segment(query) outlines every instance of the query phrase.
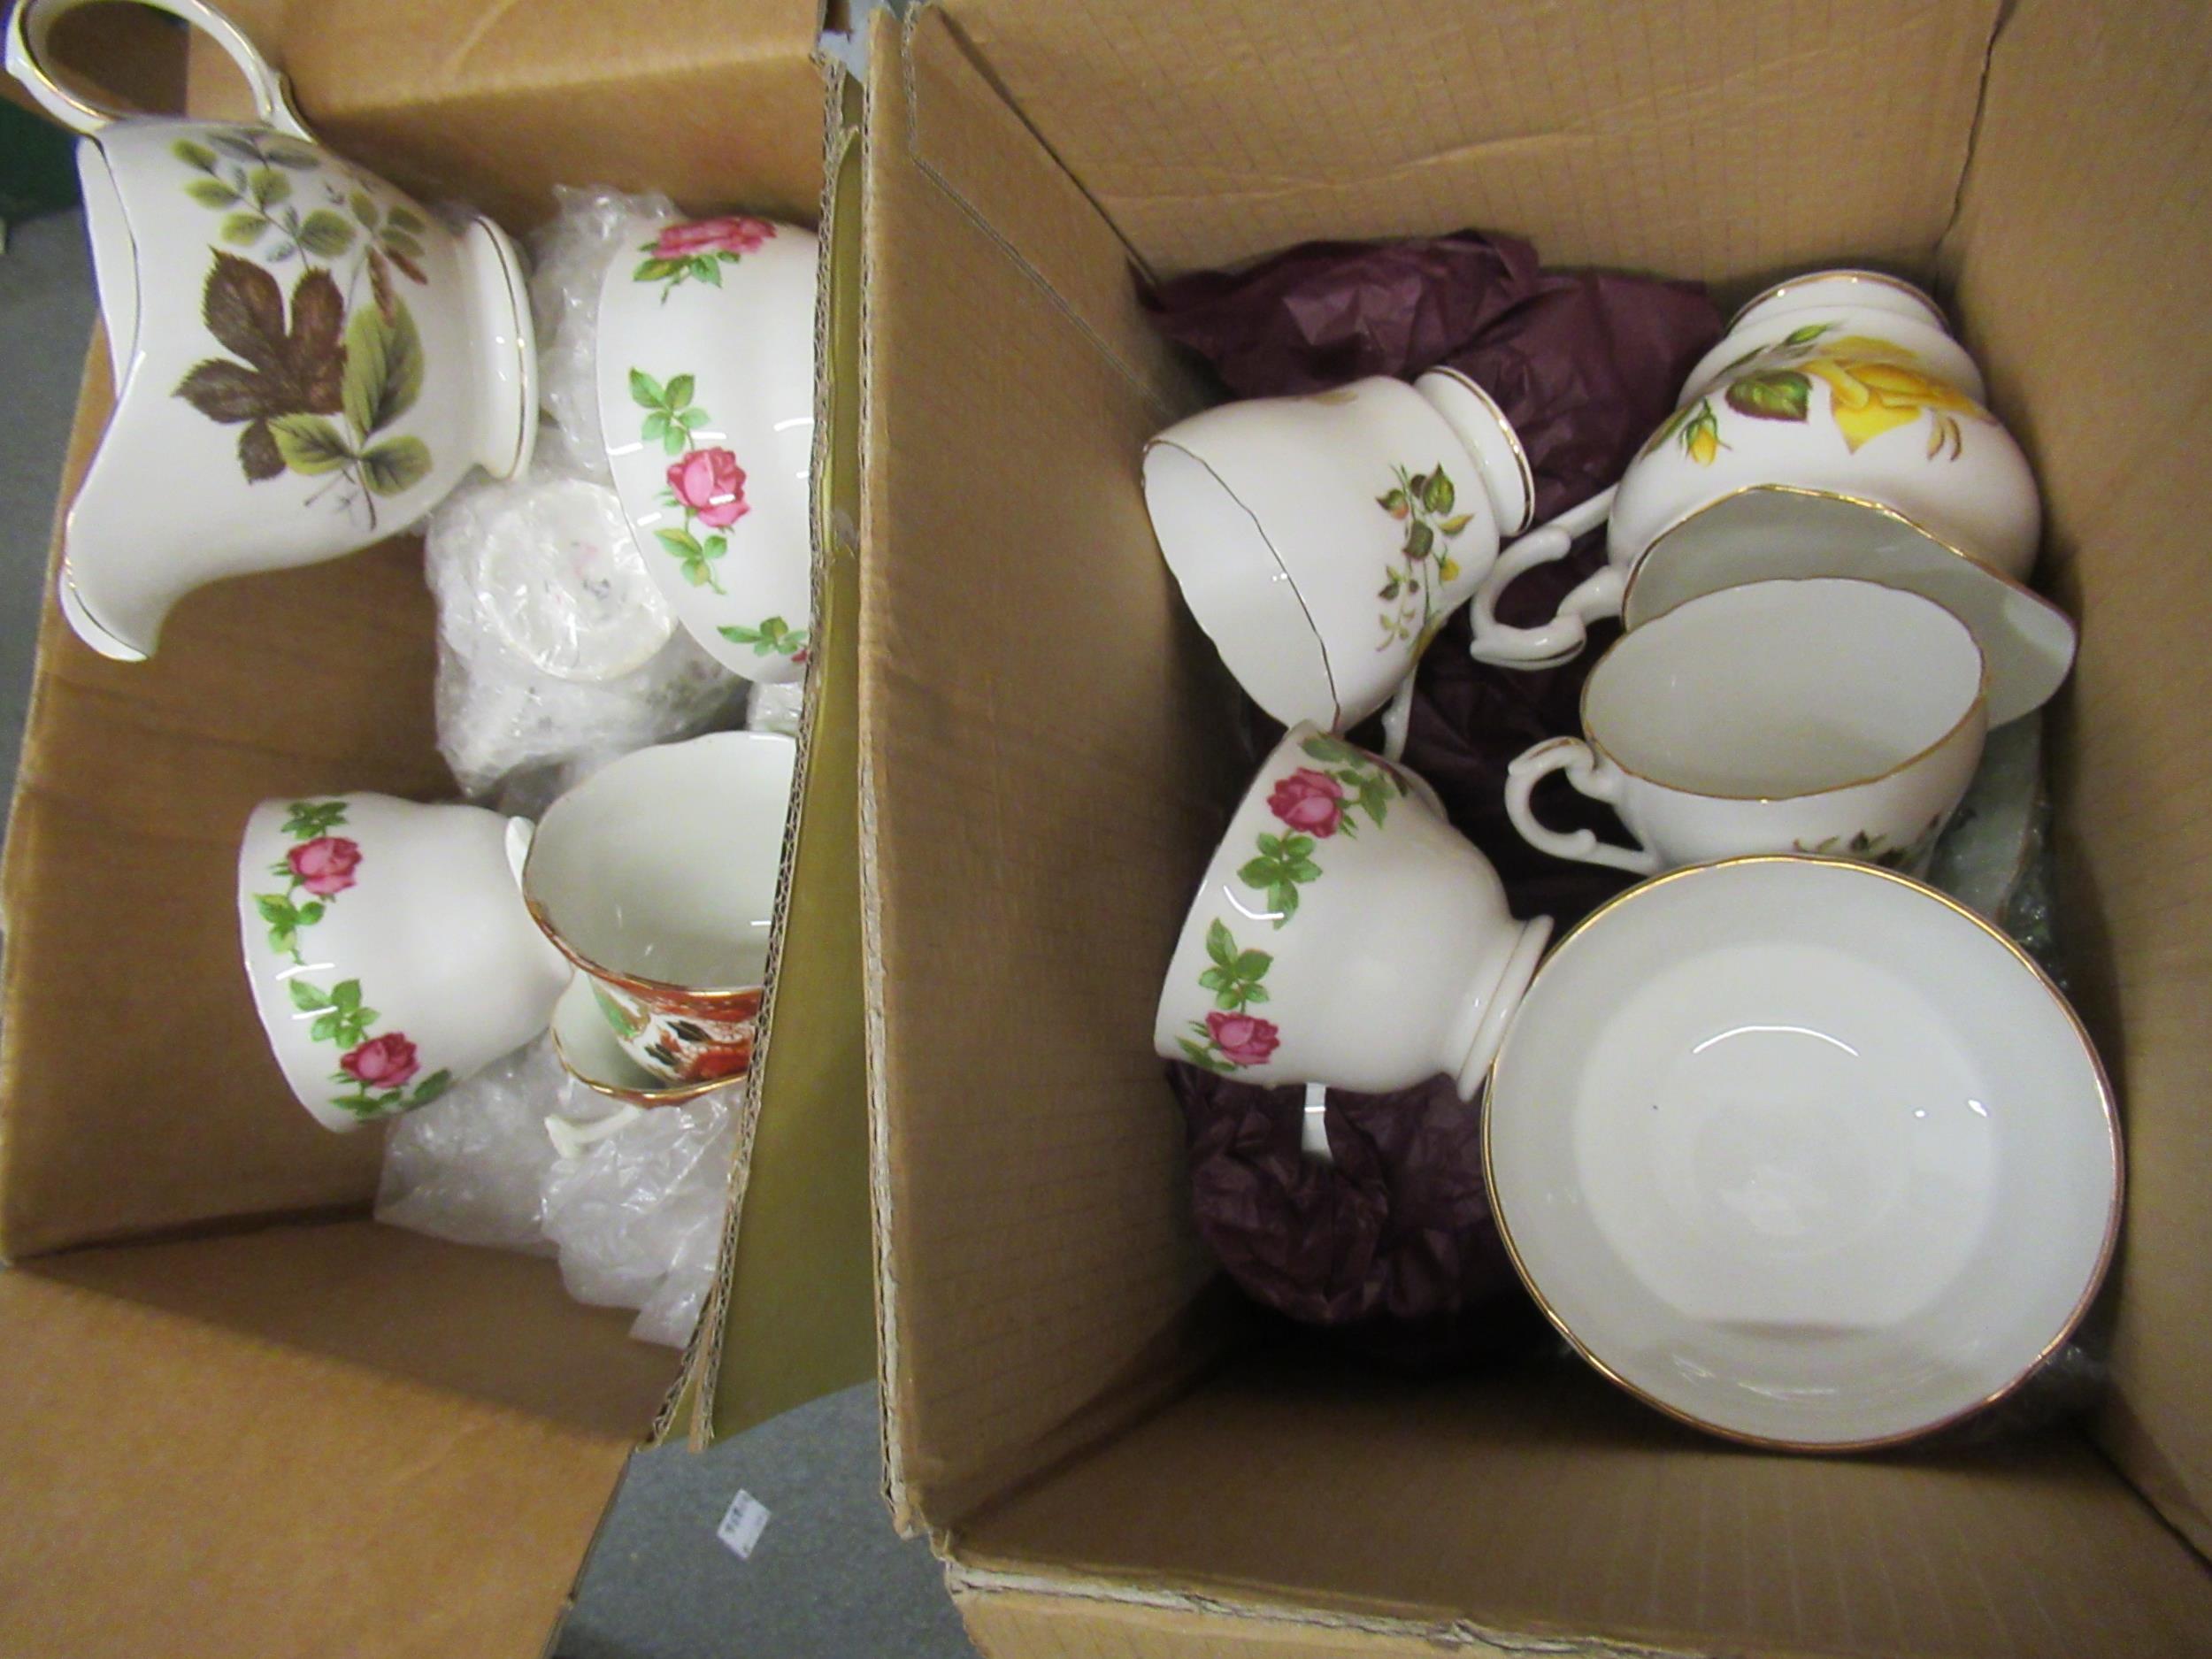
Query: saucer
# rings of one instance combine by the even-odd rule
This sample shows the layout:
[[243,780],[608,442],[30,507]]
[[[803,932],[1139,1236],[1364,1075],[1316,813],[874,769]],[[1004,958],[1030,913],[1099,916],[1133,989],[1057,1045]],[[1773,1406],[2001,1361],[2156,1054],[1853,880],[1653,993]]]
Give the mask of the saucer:
[[1831,493],[1778,484],[1747,487],[1689,515],[1655,538],[1630,576],[1623,601],[1623,624],[1631,630],[1696,597],[1749,581],[1793,577],[1849,577],[1878,581],[1921,595],[1947,608],[1971,629],[1988,664],[1990,718],[1993,728],[2032,711],[2049,699],[2070,671],[2077,640],[2074,625],[2060,608],[1967,553],[1953,549],[1887,507]]
[[604,1096],[645,1108],[680,1104],[734,1081],[725,1077],[680,1084],[668,1083],[647,1070],[625,1051],[596,1001],[596,988],[588,975],[578,972],[562,995],[552,1017],[551,1030],[556,1054],[565,1069],[586,1087]]
[[1717,1434],[1784,1449],[1841,1450],[1884,1445],[1931,1431],[2006,1394],[2060,1346],[2086,1308],[2106,1269],[2117,1225],[2122,1174],[2115,1102],[2095,1053],[2062,995],[2008,940],[1964,908],[1909,879],[1863,864],[1760,856],[1689,867],[1630,890],[1578,926],[1537,974],[1493,1070],[1484,1128],[1491,1200],[1517,1269],[1550,1319],[1598,1370],[1659,1409]]

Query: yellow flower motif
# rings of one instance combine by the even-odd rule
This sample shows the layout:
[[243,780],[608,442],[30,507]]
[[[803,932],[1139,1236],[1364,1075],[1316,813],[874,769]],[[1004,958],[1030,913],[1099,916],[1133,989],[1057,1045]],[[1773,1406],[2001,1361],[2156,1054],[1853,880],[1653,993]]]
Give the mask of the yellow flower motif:
[[[1986,421],[1988,414],[1948,382],[1915,365],[1910,355],[1878,342],[1855,337],[1837,342],[1828,353],[1805,360],[1801,367],[1830,388],[1834,420],[1853,452],[1874,438],[1930,413],[1935,428],[1929,452],[1932,457],[1948,440],[1955,454],[1961,441],[1956,415]],[[1848,348],[1877,348],[1881,355],[1860,356]]]
[[1711,465],[1720,448],[1717,426],[1710,419],[1694,424],[1687,435],[1686,445],[1689,457],[1699,465]]

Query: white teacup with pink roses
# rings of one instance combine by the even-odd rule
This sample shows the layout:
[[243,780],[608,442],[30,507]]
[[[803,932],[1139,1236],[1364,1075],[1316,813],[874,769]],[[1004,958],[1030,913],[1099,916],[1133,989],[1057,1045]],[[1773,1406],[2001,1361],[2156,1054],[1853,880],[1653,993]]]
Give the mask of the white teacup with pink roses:
[[601,288],[597,337],[598,402],[613,480],[639,550],[680,623],[718,662],[750,680],[777,682],[802,677],[811,634],[811,498],[817,242],[812,234],[795,227],[749,216],[680,221],[636,219]]
[[1156,1018],[1156,1052],[1242,1081],[1268,1085],[1302,1083],[1372,1093],[1407,1087],[1444,1072],[1471,1099],[1530,979],[1552,927],[1548,918],[1516,921],[1489,861],[1449,823],[1433,793],[1417,776],[1306,724],[1291,727],[1247,792],[1206,872],[1172,956]]
[[303,1105],[326,1127],[345,1131],[426,1105],[450,1085],[542,1033],[572,970],[532,922],[516,880],[511,853],[527,845],[528,823],[465,805],[421,805],[380,795],[359,794],[265,802],[250,815],[241,847],[237,897],[245,968],[258,1016],[287,1083]]

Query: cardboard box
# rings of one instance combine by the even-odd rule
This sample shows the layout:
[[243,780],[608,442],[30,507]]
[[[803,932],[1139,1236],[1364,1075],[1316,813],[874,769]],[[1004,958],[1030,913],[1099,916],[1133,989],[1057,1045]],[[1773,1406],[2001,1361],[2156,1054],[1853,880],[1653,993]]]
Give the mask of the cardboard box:
[[[794,868],[775,943],[780,985],[745,1125],[722,1282],[683,1379],[673,1354],[628,1339],[629,1315],[572,1302],[550,1261],[447,1245],[370,1222],[383,1138],[327,1134],[294,1104],[267,1052],[240,973],[233,892],[236,836],[260,797],[355,788],[450,799],[432,721],[433,613],[416,541],[403,538],[341,561],[204,588],[177,610],[154,662],[119,665],[81,647],[49,603],[4,874],[6,949],[0,1101],[0,1651],[13,1655],[529,1655],[542,1647],[627,1454],[649,1433],[734,1428],[870,1373],[873,1317],[859,1019],[851,741],[807,742]],[[560,0],[524,6],[380,0],[222,0],[294,81],[300,105],[327,142],[429,199],[471,198],[521,228],[549,212],[555,182],[664,188],[695,209],[741,204],[813,222],[820,202],[824,127],[816,0],[659,0],[651,11]],[[61,499],[72,496],[111,406],[105,349],[94,342]],[[236,79],[223,59],[193,53],[193,108],[235,113]],[[825,659],[851,659],[849,623],[817,632]],[[106,59],[95,33],[81,64],[96,81]]]
[[[1966,1658],[2212,1653],[2212,667],[2200,541],[2212,347],[2200,298],[2212,257],[2212,10],[2080,1],[1503,0],[1479,8],[1384,0],[1354,7],[1205,0],[935,0],[901,26],[879,20],[865,89],[862,364],[832,396],[860,404],[861,772],[886,1431],[892,1503],[944,1554],[978,1645],[995,1655],[1738,1654]],[[2111,1383],[2093,1418],[2014,1438],[1845,1460],[1760,1455],[1681,1430],[1571,1363],[1414,1383],[1260,1340],[1223,1300],[1188,1222],[1178,1113],[1148,1041],[1158,976],[1225,805],[1245,780],[1230,740],[1232,694],[1156,551],[1139,490],[1139,443],[1200,402],[1200,388],[1146,327],[1131,281],[1257,256],[1302,238],[1440,232],[1471,224],[1531,236],[1548,258],[1700,276],[1732,301],[1794,269],[1872,260],[1939,286],[2039,472],[2049,515],[2041,579],[2085,625],[2078,674],[2054,717],[2072,983],[2122,1087],[2132,1165],[2123,1254],[2104,1308]]]

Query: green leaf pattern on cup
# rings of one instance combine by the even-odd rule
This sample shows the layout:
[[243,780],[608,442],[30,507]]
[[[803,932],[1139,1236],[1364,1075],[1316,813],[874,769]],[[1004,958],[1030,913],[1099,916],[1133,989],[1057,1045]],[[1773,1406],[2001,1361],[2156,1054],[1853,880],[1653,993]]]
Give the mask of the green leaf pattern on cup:
[[378,1010],[365,1004],[359,979],[348,979],[324,987],[307,979],[301,935],[323,919],[342,895],[355,886],[365,858],[357,841],[332,833],[345,825],[347,809],[344,802],[304,800],[291,803],[281,831],[295,842],[288,854],[270,865],[271,874],[287,882],[284,892],[252,895],[257,914],[268,926],[270,948],[296,965],[283,977],[293,1006],[303,1016],[313,1016],[309,1039],[342,1050],[330,1080],[344,1088],[327,1103],[365,1121],[411,1110],[438,1097],[453,1080],[445,1069],[421,1078],[415,1045],[401,1032],[377,1033]]
[[804,628],[792,628],[781,616],[772,616],[763,620],[755,629],[738,626],[722,626],[716,630],[724,638],[735,644],[750,647],[757,657],[780,656],[803,662],[810,632]]
[[1263,979],[1274,958],[1267,952],[1240,947],[1225,924],[1217,919],[1210,927],[1206,941],[1210,966],[1200,976],[1201,986],[1213,994],[1216,1009],[1189,1025],[1190,1034],[1178,1040],[1190,1063],[1223,1075],[1264,1062],[1279,1043],[1279,1027],[1249,1011],[1251,1005],[1269,1000]]
[[1386,608],[1378,618],[1383,636],[1376,649],[1387,650],[1402,642],[1416,641],[1418,653],[1444,617],[1438,602],[1440,590],[1462,574],[1449,544],[1469,526],[1473,514],[1456,512],[1457,488],[1440,465],[1425,472],[1414,472],[1403,465],[1394,467],[1394,487],[1376,498],[1378,505],[1403,526],[1403,538],[1396,556],[1386,565],[1386,581],[1377,594]]
[[[223,215],[203,287],[202,319],[226,355],[204,358],[188,372],[173,393],[217,424],[239,426],[238,462],[248,482],[264,482],[290,472],[328,480],[311,495],[377,526],[377,501],[408,492],[432,471],[433,455],[421,438],[395,429],[421,396],[426,364],[420,332],[394,283],[394,272],[422,286],[425,220],[403,204],[385,205],[342,165],[263,129],[234,127],[175,141],[170,153],[195,175],[183,187],[192,200]],[[297,261],[288,292],[271,269]]]
[[1284,833],[1262,832],[1256,838],[1256,855],[1239,868],[1239,880],[1263,894],[1277,930],[1286,925],[1298,910],[1301,887],[1320,879],[1325,871],[1315,856],[1322,842],[1339,835],[1356,840],[1363,817],[1378,829],[1386,823],[1390,803],[1406,793],[1402,777],[1386,763],[1339,740],[1315,733],[1302,741],[1302,752],[1319,766],[1301,766],[1274,781],[1267,803],[1284,826]]

